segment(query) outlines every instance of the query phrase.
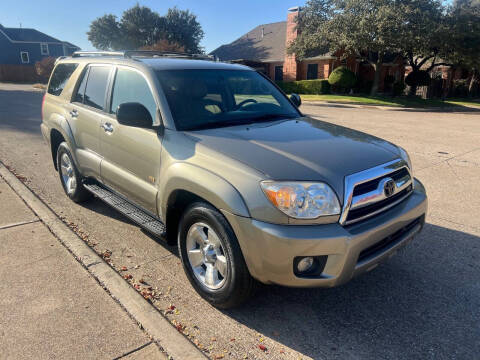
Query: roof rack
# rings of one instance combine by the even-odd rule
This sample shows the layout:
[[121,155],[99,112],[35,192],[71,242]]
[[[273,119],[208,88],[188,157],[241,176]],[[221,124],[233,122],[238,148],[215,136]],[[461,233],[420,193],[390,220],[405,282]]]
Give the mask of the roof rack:
[[214,61],[215,59],[214,55],[198,54],[180,53],[174,52],[170,52],[151,50],[126,50],[124,51],[77,51],[72,54],[72,57],[104,56],[121,57],[125,58],[142,57],[161,57],[182,58],[197,59]]

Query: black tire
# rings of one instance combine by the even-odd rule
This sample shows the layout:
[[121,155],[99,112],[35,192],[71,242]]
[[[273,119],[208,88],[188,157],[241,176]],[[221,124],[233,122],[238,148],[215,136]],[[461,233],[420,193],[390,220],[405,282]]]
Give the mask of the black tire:
[[[82,181],[82,177],[75,165],[73,158],[66,142],[62,142],[59,146],[57,150],[57,167],[59,176],[61,183],[66,195],[73,201],[77,203],[83,202],[91,198],[92,194],[84,188]],[[74,192],[68,190],[62,174],[62,158],[65,154],[68,157],[71,165],[72,170],[72,176],[75,177],[76,184]]]
[[[223,215],[210,205],[202,202],[198,202],[189,206],[183,214],[179,224],[178,237],[178,247],[184,270],[190,282],[195,289],[201,296],[215,307],[223,309],[231,308],[239,306],[252,296],[255,290],[257,282],[250,274],[247,267],[242,253],[234,232]],[[208,289],[196,276],[188,258],[187,251],[187,236],[188,232],[193,225],[200,222],[206,224],[214,230],[219,239],[222,246],[227,263],[228,270],[223,285],[217,289]]]

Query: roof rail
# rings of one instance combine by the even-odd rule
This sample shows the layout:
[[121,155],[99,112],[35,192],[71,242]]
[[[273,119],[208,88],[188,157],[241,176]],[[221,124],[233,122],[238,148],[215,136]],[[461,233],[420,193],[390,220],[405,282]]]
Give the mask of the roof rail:
[[74,57],[93,56],[124,56],[124,52],[122,51],[74,51],[71,56]]
[[213,55],[199,54],[194,54],[174,52],[159,51],[153,50],[126,50],[124,51],[77,51],[72,54],[72,57],[102,56],[114,56],[127,58],[140,57],[163,57],[182,58],[197,59],[215,61],[216,59]]

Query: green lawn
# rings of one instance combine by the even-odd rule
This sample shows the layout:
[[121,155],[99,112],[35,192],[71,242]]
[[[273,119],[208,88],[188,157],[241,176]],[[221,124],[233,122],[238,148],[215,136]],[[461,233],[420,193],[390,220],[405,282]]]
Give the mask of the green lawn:
[[465,99],[450,99],[443,101],[436,99],[427,99],[427,100],[416,97],[411,98],[409,97],[398,97],[378,96],[354,95],[356,96],[346,95],[314,95],[304,94],[300,97],[305,101],[317,101],[343,103],[365,105],[375,105],[400,107],[433,108],[459,106],[476,107],[480,108],[480,101],[476,101]]

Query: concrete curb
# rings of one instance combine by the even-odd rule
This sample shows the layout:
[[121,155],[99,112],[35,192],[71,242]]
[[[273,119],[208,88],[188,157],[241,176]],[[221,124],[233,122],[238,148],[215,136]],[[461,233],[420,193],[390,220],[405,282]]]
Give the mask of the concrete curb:
[[373,109],[377,109],[387,111],[403,111],[426,112],[480,112],[480,107],[466,107],[462,108],[455,106],[436,107],[422,108],[395,106],[368,104],[363,104],[344,102],[338,102],[318,100],[316,101],[306,100],[301,102],[303,104],[313,106],[345,106],[355,108]]
[[110,294],[145,330],[154,340],[160,346],[173,358],[190,360],[197,359],[206,359],[206,356],[185,337],[177,331],[163,315],[153,306],[149,303],[136,291],[113,269],[66,225],[57,216],[54,212],[0,162],[0,175],[7,183],[23,200],[41,220],[56,237],[90,273]]

